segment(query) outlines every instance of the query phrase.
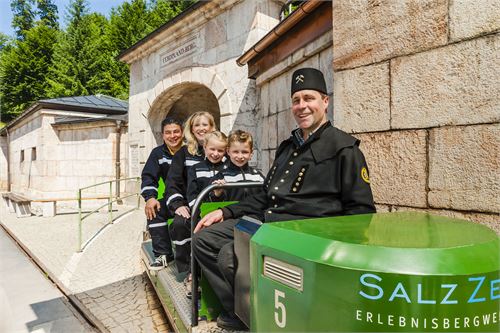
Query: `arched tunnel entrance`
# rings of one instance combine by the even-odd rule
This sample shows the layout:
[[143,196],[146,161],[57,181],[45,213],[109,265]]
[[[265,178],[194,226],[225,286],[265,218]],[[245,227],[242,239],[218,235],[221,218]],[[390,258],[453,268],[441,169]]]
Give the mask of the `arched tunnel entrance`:
[[220,110],[218,100],[211,90],[205,86],[197,83],[184,83],[176,85],[165,91],[157,98],[151,107],[148,116],[149,123],[156,141],[158,145],[162,143],[161,132],[161,121],[167,116],[172,116],[184,121],[192,114],[199,111],[206,111],[212,114],[214,118],[218,128],[220,128]]

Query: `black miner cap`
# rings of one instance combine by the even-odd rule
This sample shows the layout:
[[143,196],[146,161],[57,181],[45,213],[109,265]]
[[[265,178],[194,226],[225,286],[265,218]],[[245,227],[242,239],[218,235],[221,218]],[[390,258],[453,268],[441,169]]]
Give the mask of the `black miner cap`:
[[303,68],[295,71],[292,76],[291,89],[291,95],[298,91],[303,90],[313,90],[317,91],[326,95],[327,93],[326,85],[324,77],[322,72],[314,68]]

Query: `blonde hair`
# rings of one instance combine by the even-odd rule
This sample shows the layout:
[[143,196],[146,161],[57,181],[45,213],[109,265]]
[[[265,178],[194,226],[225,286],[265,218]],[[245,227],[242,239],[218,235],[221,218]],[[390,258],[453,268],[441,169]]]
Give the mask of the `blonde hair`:
[[250,147],[250,148],[253,152],[253,138],[251,134],[249,132],[241,130],[236,130],[232,132],[231,132],[228,138],[228,147],[230,147],[232,143],[237,142],[244,143],[248,143]]
[[215,131],[205,134],[204,145],[205,147],[209,141],[210,140],[216,140],[222,142],[227,146],[228,144],[228,140],[227,136],[223,133],[219,131]]
[[192,127],[196,120],[202,117],[206,117],[209,123],[213,130],[217,130],[213,116],[208,112],[204,111],[200,111],[191,115],[186,121],[184,127],[184,139],[187,146],[188,152],[193,155],[199,155],[198,152],[199,148],[199,144],[193,132],[192,131]]

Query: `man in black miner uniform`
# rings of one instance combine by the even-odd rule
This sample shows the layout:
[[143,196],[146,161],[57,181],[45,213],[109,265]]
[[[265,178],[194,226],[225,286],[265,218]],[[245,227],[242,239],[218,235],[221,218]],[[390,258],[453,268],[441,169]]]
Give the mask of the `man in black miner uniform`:
[[165,182],[173,156],[182,146],[182,125],[180,121],[172,118],[166,118],[161,122],[163,144],[153,149],[143,169],[142,174],[141,194],[146,202],[145,211],[148,229],[152,239],[153,253],[155,257],[155,261],[151,263],[149,268],[153,270],[158,270],[166,266],[168,262],[173,260],[173,253],[166,219],[170,218],[165,200],[158,192],[160,179]]
[[281,143],[277,150],[274,163],[268,173],[261,191],[237,204],[212,212],[203,218],[197,225],[193,239],[193,254],[200,264],[203,272],[224,307],[225,312],[220,315],[217,322],[220,327],[231,329],[245,329],[244,324],[234,315],[234,275],[235,269],[234,248],[230,245],[234,238],[233,227],[243,215],[258,215],[263,222],[270,222],[344,215],[374,213],[375,209],[365,159],[359,148],[359,140],[331,125],[327,118],[328,97],[325,80],[321,72],[312,68],[302,68],[293,73],[291,85],[292,105],[292,112],[298,127],[291,133],[291,137]]

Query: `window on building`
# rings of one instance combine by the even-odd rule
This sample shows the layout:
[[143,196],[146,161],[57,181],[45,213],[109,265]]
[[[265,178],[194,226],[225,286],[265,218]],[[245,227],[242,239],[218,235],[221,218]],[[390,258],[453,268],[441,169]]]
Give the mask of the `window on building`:
[[24,162],[24,157],[25,159],[24,154],[24,150],[21,150],[20,153],[20,161],[21,163]]
[[34,161],[35,161],[37,157],[36,152],[36,147],[32,147],[31,152],[31,160]]

